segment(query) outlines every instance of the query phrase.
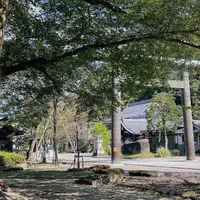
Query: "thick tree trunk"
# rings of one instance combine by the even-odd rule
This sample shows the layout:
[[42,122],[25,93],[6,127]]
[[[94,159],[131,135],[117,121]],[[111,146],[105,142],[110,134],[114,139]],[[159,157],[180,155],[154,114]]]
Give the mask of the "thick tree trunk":
[[7,15],[9,8],[9,0],[3,0],[2,3],[2,7],[0,9],[0,58],[2,54],[2,52],[3,44],[5,32],[6,25]]
[[[111,134],[112,132],[111,147],[111,163],[114,164],[120,164],[121,162],[121,119],[120,115],[121,111],[121,105],[120,107],[121,100],[120,83],[118,78],[116,77],[115,76],[114,68],[112,68],[112,91],[113,89],[112,106],[113,108],[111,117],[112,119],[112,129]],[[116,100],[117,104],[115,102]]]
[[54,107],[53,112],[53,141],[54,153],[55,157],[54,159],[54,163],[57,167],[58,163],[58,159],[57,146],[57,137],[56,139],[57,133],[57,100],[56,98],[53,102],[53,109]]
[[[31,143],[30,148],[28,152],[27,160],[31,162],[32,162],[32,156],[34,149],[35,146],[38,138],[36,134],[35,136]],[[36,150],[36,155],[37,153],[37,148]]]

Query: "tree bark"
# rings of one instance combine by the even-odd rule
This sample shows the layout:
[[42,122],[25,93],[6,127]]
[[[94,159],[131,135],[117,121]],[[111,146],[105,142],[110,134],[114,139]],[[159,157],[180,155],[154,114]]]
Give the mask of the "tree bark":
[[3,0],[2,4],[2,8],[0,8],[1,15],[0,16],[0,58],[2,54],[2,52],[3,44],[5,32],[6,25],[7,15],[9,8],[9,0]]
[[55,158],[54,159],[54,163],[56,167],[58,164],[58,160],[57,145],[57,137],[56,139],[57,133],[57,104],[58,102],[56,98],[53,102],[53,145]]

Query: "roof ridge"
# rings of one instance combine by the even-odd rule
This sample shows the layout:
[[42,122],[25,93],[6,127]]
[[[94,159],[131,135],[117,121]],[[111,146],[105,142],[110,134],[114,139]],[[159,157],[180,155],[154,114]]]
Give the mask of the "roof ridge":
[[127,105],[127,107],[135,106],[136,105],[140,105],[152,102],[152,99],[146,99],[148,100],[136,101],[138,102],[133,102]]

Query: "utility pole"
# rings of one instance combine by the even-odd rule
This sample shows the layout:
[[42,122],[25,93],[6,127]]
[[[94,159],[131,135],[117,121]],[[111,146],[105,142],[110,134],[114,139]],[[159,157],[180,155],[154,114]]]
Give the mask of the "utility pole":
[[195,160],[195,156],[194,139],[193,130],[192,117],[191,102],[190,89],[189,80],[189,76],[188,72],[183,72],[183,84],[184,86],[182,92],[182,100],[183,110],[184,124],[184,128],[185,144],[186,156],[187,160]]
[[[112,80],[113,99],[112,105],[113,107],[112,116],[112,137],[111,150],[111,154],[112,164],[120,164],[121,162],[121,107],[119,104],[121,100],[121,95],[119,89],[120,91],[119,85],[119,81],[114,77],[114,73],[113,71]],[[115,100],[117,100],[117,106],[113,106],[115,105],[116,105]]]

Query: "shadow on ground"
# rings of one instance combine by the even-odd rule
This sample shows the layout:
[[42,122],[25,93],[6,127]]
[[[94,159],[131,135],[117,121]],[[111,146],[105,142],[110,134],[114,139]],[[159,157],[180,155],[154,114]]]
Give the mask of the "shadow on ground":
[[[0,174],[0,179],[4,179],[8,185],[13,191],[22,195],[28,199],[41,200],[39,199],[54,200],[73,200],[107,200],[114,199],[112,200],[133,199],[145,199],[143,200],[152,199],[160,199],[167,196],[166,195],[162,195],[157,192],[153,192],[148,190],[138,190],[137,188],[131,187],[118,186],[106,185],[96,187],[85,185],[79,185],[74,183],[75,180],[86,175],[92,172],[82,172],[70,173],[66,171],[22,171],[18,172],[4,172]],[[168,199],[173,199],[172,197]]]

